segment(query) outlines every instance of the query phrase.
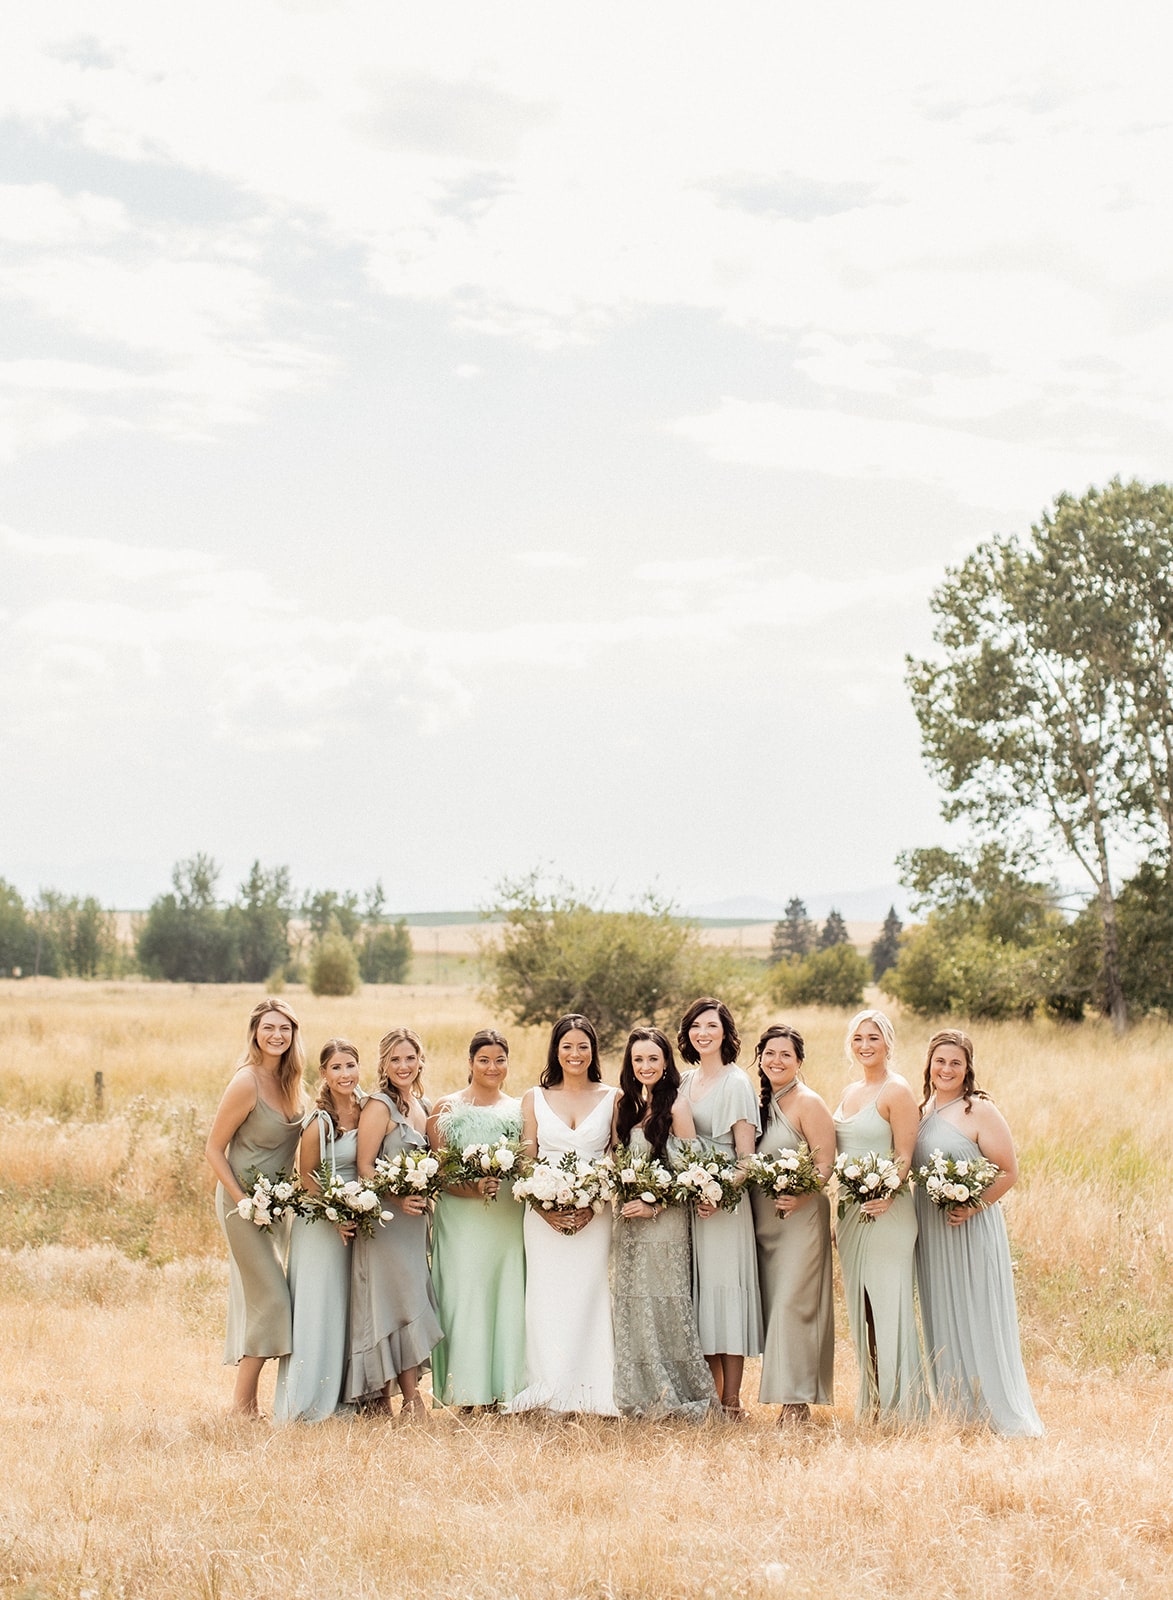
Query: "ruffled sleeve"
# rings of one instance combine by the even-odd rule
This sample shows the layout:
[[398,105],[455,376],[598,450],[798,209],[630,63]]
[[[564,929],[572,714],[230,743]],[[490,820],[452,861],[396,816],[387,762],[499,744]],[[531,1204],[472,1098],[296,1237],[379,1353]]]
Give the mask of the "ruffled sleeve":
[[747,1075],[742,1069],[734,1067],[714,1091],[713,1120],[710,1138],[718,1139],[729,1134],[734,1124],[744,1120],[752,1126],[756,1134],[760,1132],[760,1104]]

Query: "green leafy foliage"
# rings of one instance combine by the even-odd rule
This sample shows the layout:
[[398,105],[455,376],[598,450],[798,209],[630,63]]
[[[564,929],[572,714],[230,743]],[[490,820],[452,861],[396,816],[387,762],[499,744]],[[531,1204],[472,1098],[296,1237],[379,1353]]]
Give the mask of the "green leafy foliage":
[[892,905],[889,909],[880,933],[871,948],[870,955],[873,979],[877,980],[895,964],[899,956],[900,940],[903,924]]
[[358,960],[353,944],[337,927],[327,930],[314,944],[310,958],[307,980],[312,993],[317,996],[345,996],[355,993],[359,986],[360,976]]
[[837,945],[850,943],[845,919],[837,909],[831,908],[823,927],[820,931],[817,942],[817,949],[825,950]]
[[817,950],[800,959],[783,962],[770,971],[770,992],[779,1005],[822,1005],[838,1007],[850,1007],[862,1004],[864,987],[871,975],[868,961],[849,943],[837,942],[826,948]]
[[774,925],[769,959],[771,966],[790,957],[800,958],[808,954],[814,946],[816,931],[814,923],[808,917],[805,904],[799,897],[792,897],[785,907],[785,917]]
[[412,943],[406,923],[402,918],[393,924],[365,928],[358,949],[361,975],[364,982],[379,984],[400,984],[407,981],[412,959]]

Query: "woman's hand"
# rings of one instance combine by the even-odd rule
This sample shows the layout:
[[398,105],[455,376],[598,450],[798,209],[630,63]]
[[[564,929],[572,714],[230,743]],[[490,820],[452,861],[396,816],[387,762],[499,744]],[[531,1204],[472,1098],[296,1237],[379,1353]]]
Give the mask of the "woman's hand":
[[946,1214],[946,1223],[952,1227],[958,1227],[969,1221],[971,1217],[975,1215],[978,1208],[970,1206],[965,1206],[960,1208],[950,1209]]
[[890,1193],[883,1197],[864,1202],[859,1208],[862,1213],[873,1218],[877,1218],[887,1213],[891,1208],[895,1196]]
[[700,1220],[705,1220],[716,1214],[718,1208],[706,1202],[701,1202],[695,1208],[695,1214]]
[[489,1200],[496,1198],[500,1184],[499,1178],[492,1176],[487,1176],[477,1180],[475,1186],[476,1192],[482,1199]]
[[621,1218],[630,1220],[637,1219],[655,1219],[659,1213],[659,1207],[642,1200],[634,1200],[625,1203],[620,1212]]
[[811,1200],[812,1196],[808,1193],[800,1195],[780,1195],[775,1200],[775,1206],[777,1214],[784,1218],[801,1209]]
[[408,1215],[417,1216],[424,1214],[428,1206],[428,1198],[422,1195],[400,1195],[390,1197],[390,1203]]
[[348,1245],[352,1240],[356,1232],[356,1223],[353,1221],[338,1222],[335,1226],[344,1243]]

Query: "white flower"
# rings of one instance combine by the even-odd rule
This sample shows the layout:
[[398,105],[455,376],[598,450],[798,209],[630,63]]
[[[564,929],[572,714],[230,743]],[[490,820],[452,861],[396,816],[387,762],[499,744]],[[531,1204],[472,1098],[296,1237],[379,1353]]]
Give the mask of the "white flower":
[[237,1203],[236,1210],[239,1216],[244,1220],[251,1220],[253,1212],[254,1204],[253,1200],[251,1196],[245,1196]]
[[355,1206],[365,1214],[378,1208],[380,1203],[377,1195],[372,1190],[364,1189],[355,1197]]
[[650,1191],[642,1191],[640,1198],[646,1203],[654,1205],[656,1202],[656,1197],[654,1193]]
[[885,1185],[891,1190],[897,1190],[900,1186],[900,1179],[897,1170],[890,1170],[885,1174],[884,1181]]
[[325,1212],[326,1218],[332,1222],[337,1222],[339,1219],[339,1212],[332,1206],[327,1206]]
[[848,1179],[853,1181],[859,1178],[862,1170],[856,1162],[843,1168],[843,1176]]
[[380,1221],[383,1223],[393,1220],[393,1212],[385,1210],[380,1212]]
[[863,1182],[863,1187],[870,1190],[879,1187],[882,1179],[878,1173],[873,1171],[867,1174]]
[[635,1169],[632,1167],[626,1167],[620,1174],[620,1178],[623,1183],[630,1184],[634,1184],[637,1176]]
[[497,1153],[496,1157],[498,1169],[503,1172],[508,1172],[513,1169],[515,1162],[515,1156],[513,1151],[507,1148],[501,1148]]
[[473,1144],[464,1148],[461,1154],[461,1160],[463,1164],[470,1165],[474,1162],[484,1148],[484,1146],[477,1144]]
[[955,1163],[955,1172],[957,1176],[964,1177],[969,1173],[969,1165],[968,1161],[962,1160]]
[[273,1192],[277,1199],[281,1201],[287,1201],[292,1198],[294,1191],[293,1186],[287,1182],[281,1182],[275,1186]]

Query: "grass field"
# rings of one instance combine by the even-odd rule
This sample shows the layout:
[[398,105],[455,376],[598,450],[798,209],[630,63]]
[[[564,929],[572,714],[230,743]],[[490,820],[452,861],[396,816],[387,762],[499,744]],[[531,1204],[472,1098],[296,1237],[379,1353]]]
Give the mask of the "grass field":
[[[1173,1186],[1173,1031],[1145,1023],[1119,1042],[1105,1028],[1004,1025],[977,1028],[979,1076],[1007,1113],[1018,1139],[1024,1178],[1005,1204],[1016,1256],[1026,1364],[1048,1436],[1014,1443],[938,1422],[916,1433],[858,1428],[850,1417],[856,1375],[840,1301],[836,1404],[803,1437],[779,1436],[772,1411],[754,1407],[744,1428],[436,1416],[427,1428],[364,1420],[280,1431],[226,1417],[231,1376],[220,1365],[226,1270],[201,1151],[209,1117],[238,1052],[255,989],[0,982],[0,1425],[8,1468],[0,1509],[0,1581],[15,1600],[201,1597],[205,1600],[446,1595],[474,1598],[855,1597],[1167,1596],[1173,1556],[1171,1193]],[[432,1093],[461,1083],[466,1039],[488,1017],[471,991],[431,985],[322,1001],[291,990],[310,1048],[334,1032],[355,1038],[370,1068],[383,1029],[408,1022],[424,1035]],[[843,1015],[793,1013],[808,1038],[808,1080],[831,1100],[844,1082]],[[534,1082],[545,1050],[542,1037],[513,1030],[512,1090]],[[918,1082],[928,1024],[898,1019],[902,1067]]]

